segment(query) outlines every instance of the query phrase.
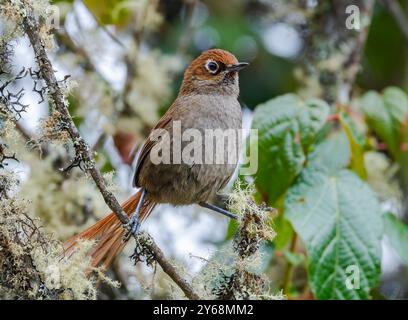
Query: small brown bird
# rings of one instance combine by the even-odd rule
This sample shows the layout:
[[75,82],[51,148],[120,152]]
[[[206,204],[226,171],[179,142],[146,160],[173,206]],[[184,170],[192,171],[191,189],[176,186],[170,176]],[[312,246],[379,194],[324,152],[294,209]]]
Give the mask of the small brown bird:
[[[178,124],[182,135],[192,129],[204,135],[209,130],[233,130],[238,131],[242,126],[242,115],[238,97],[239,93],[238,72],[249,63],[239,62],[233,54],[221,49],[213,49],[204,52],[191,63],[185,73],[179,94],[174,102],[149,135],[137,157],[136,167],[134,175],[134,185],[140,189],[121,206],[130,217],[131,232],[127,233],[113,212],[83,232],[68,240],[64,246],[67,252],[73,252],[79,239],[97,240],[96,244],[90,253],[93,266],[102,265],[107,267],[116,255],[123,249],[130,234],[137,233],[141,222],[149,215],[157,203],[169,203],[173,205],[181,205],[198,204],[235,219],[232,213],[208,203],[229,181],[237,165],[238,157],[232,162],[225,161],[221,163],[214,161],[193,162],[189,161],[174,161],[181,156],[174,154],[174,146],[179,142],[181,151],[190,143],[175,136],[174,125]],[[163,138],[159,139],[154,135],[155,129],[164,129],[169,134],[170,148],[163,148],[163,152],[170,150],[170,163],[156,163],[152,159],[152,154],[159,145],[167,140]],[[203,141],[198,141],[203,151],[197,155],[207,159],[214,159],[216,149],[207,149]],[[236,142],[234,150],[221,149],[225,160],[232,153],[239,154],[241,140]]]

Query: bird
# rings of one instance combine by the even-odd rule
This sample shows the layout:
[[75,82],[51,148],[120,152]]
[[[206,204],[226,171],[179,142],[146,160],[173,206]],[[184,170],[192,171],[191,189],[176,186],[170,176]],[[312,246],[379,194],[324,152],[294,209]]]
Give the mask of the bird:
[[[181,135],[191,132],[199,133],[204,136],[208,132],[216,130],[236,132],[242,128],[242,113],[239,101],[239,71],[247,66],[248,62],[239,62],[233,54],[223,49],[211,49],[201,53],[186,69],[178,95],[167,111],[148,135],[136,157],[133,184],[138,190],[120,206],[130,219],[126,230],[113,212],[84,231],[72,237],[63,244],[66,253],[72,254],[78,246],[80,239],[96,241],[89,253],[92,267],[102,266],[106,269],[114,258],[125,246],[131,235],[137,235],[141,224],[150,214],[156,205],[166,203],[176,206],[197,204],[232,218],[237,218],[234,214],[210,203],[219,191],[223,189],[231,179],[238,164],[238,156],[232,157],[232,161],[219,162],[214,161],[217,152],[228,158],[233,152],[237,156],[241,149],[241,141],[236,140],[232,145],[233,150],[208,148],[202,140],[195,141],[197,148],[192,161],[175,153],[185,149],[191,141],[182,141],[177,137],[174,129],[178,126]],[[156,162],[153,155],[159,156],[161,151],[162,158],[169,155],[170,162]],[[200,156],[213,161],[196,161]],[[181,149],[174,148],[177,144]]]

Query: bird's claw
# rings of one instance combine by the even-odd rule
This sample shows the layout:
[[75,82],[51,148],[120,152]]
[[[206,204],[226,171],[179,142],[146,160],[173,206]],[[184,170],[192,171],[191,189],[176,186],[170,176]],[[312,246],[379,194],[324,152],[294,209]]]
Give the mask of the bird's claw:
[[133,215],[130,219],[128,223],[123,226],[127,229],[127,231],[124,236],[124,241],[125,241],[129,240],[131,236],[137,236],[140,231],[140,229],[139,231],[141,225],[139,221],[138,222],[138,217],[137,215]]

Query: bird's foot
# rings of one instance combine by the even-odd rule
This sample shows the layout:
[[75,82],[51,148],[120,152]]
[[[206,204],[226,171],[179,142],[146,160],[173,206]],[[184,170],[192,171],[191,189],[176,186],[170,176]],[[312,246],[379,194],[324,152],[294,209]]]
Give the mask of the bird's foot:
[[141,195],[134,214],[131,217],[128,223],[123,226],[127,229],[127,231],[124,236],[124,241],[127,241],[132,236],[136,237],[138,235],[140,228],[141,224],[139,220],[140,214],[141,209],[143,204],[146,193],[146,189],[142,189],[141,191]]
[[139,220],[139,216],[135,214],[130,218],[130,219],[128,223],[123,226],[127,229],[127,231],[124,236],[124,241],[128,241],[132,235],[133,236],[135,237],[140,233],[140,229],[141,223],[137,220]]

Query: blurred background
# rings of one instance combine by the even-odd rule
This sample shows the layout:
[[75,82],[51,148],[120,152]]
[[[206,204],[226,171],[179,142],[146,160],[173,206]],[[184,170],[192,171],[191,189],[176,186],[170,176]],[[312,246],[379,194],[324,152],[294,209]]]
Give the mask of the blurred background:
[[[253,110],[259,104],[284,93],[295,92],[304,98],[319,97],[333,104],[333,111],[339,101],[348,105],[352,98],[368,90],[380,91],[391,84],[408,90],[407,37],[386,1],[362,1],[362,29],[366,28],[364,40],[346,32],[344,25],[344,7],[339,8],[335,1],[307,0],[233,0],[229,1],[167,0],[76,0],[72,1],[50,1],[56,6],[59,19],[55,25],[54,36],[47,44],[59,80],[70,74],[64,83],[70,105],[70,111],[86,140],[97,153],[97,162],[118,198],[124,201],[132,192],[132,163],[135,152],[149,131],[176,97],[185,68],[191,60],[205,50],[216,47],[232,51],[240,61],[248,61],[251,67],[240,74],[240,99],[244,112],[244,126],[249,127]],[[36,91],[27,90],[23,101],[29,105],[19,123],[22,134],[46,146],[52,136],[54,147],[44,147],[47,161],[40,161],[27,153],[19,164],[10,162],[8,168],[19,173],[24,194],[30,199],[33,208],[47,230],[64,240],[93,223],[109,211],[91,183],[76,169],[66,176],[57,170],[69,163],[70,155],[57,132],[40,133],[39,128],[46,129],[50,110],[47,101],[43,101]],[[142,227],[151,234],[163,251],[192,277],[197,274],[206,262],[231,236],[228,220],[197,206],[175,208],[161,204]],[[119,289],[101,284],[99,299],[140,299],[169,297],[172,290],[160,270],[153,270],[140,263],[135,267],[129,258],[133,249],[131,244],[109,270],[109,276],[123,283]],[[406,181],[395,175],[397,164],[389,159],[385,150],[384,157],[373,164],[382,195],[382,206],[391,210],[404,220],[408,221]],[[383,248],[381,285],[373,292],[376,298],[408,298],[407,267],[385,238]],[[281,289],[286,264],[285,249],[274,250],[272,245],[265,250],[265,271],[272,280],[273,292]],[[34,66],[34,58],[27,37],[14,38],[13,71],[18,72],[23,67]],[[294,287],[304,288],[305,269],[301,267],[294,269]],[[36,85],[31,78],[22,78],[12,86],[31,88]],[[408,2],[400,1],[398,5],[408,15]],[[346,95],[339,93],[339,86],[349,85]],[[295,298],[311,298],[299,291]],[[0,30],[6,30],[7,22],[1,21]],[[349,55],[352,62],[346,65]]]

